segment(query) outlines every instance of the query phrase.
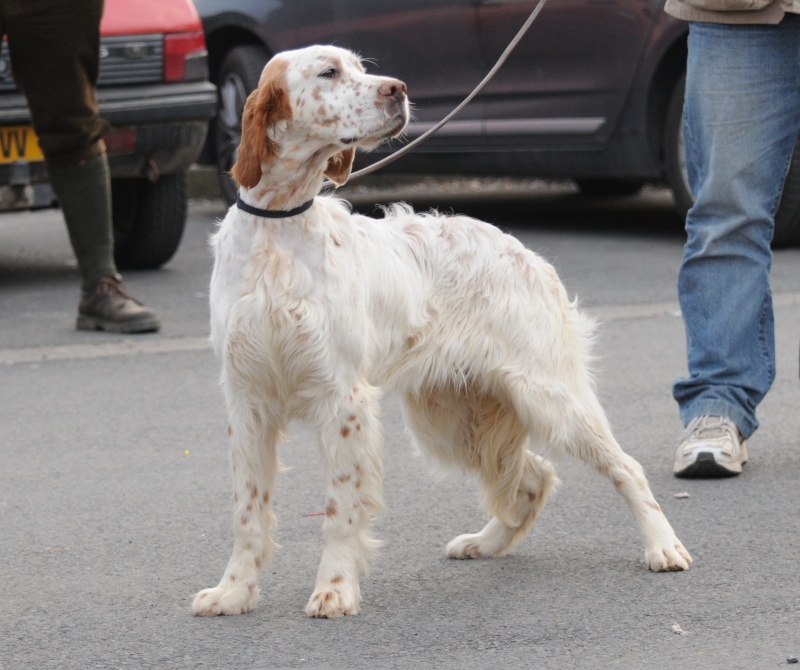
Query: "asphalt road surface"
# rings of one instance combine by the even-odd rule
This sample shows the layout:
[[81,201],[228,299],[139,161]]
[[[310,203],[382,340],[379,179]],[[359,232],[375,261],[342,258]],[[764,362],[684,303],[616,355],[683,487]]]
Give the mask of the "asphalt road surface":
[[395,196],[481,216],[508,230],[553,261],[571,293],[602,320],[597,339],[599,392],[621,445],[644,465],[657,499],[696,562],[687,573],[649,574],[632,517],[611,484],[578,463],[557,463],[562,484],[526,540],[504,560],[454,561],[444,557],[444,544],[457,534],[479,530],[485,520],[473,485],[456,473],[434,476],[408,446],[395,398],[384,399],[387,516],[375,528],[385,545],[362,585],[364,604],[359,616],[313,621],[303,615],[320,555],[324,492],[315,443],[300,424],[280,453],[285,466],[276,499],[279,551],[261,577],[262,599],[256,611],[239,617],[194,618],[188,609],[194,592],[217,583],[231,550],[226,424],[216,366],[207,339],[208,235],[225,210],[218,201],[194,201],[184,241],[173,262],[160,271],[127,273],[126,281],[134,295],[159,312],[165,325],[158,335],[123,337],[74,331],[78,278],[58,211],[0,215],[0,669],[432,668],[659,669],[778,669],[800,654],[800,383],[797,376],[800,327],[800,250],[776,252],[773,274],[777,319],[778,377],[759,414],[762,426],[750,443],[751,461],[740,478],[722,481],[681,481],[669,473],[681,428],[670,392],[671,381],[684,371],[683,329],[674,293],[683,235],[665,192],[654,190],[627,200],[589,200],[560,185],[535,187],[523,194],[476,185],[415,193],[349,191],[362,209]]

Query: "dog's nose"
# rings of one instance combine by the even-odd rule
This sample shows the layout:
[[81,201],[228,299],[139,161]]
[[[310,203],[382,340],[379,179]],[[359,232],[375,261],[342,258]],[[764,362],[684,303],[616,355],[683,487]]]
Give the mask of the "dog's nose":
[[405,95],[407,92],[407,87],[405,83],[396,79],[388,79],[383,82],[379,88],[379,94],[388,97],[396,97],[400,95]]

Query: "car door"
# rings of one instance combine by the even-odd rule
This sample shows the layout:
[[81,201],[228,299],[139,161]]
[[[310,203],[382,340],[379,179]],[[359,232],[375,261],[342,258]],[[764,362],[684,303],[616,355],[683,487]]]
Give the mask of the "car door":
[[[271,17],[271,36],[281,49],[317,43],[329,43],[352,49],[366,59],[368,72],[399,78],[406,82],[414,110],[414,120],[405,134],[412,139],[452,110],[483,77],[485,67],[478,43],[474,0],[329,0],[323,1],[296,0],[284,4]],[[462,141],[454,136],[472,135],[476,144],[481,142],[480,122],[483,115],[480,104],[476,103],[463,111],[459,118],[460,124],[445,129],[423,146],[430,150]]]
[[[485,90],[484,100],[486,117],[484,130],[491,146],[517,149],[589,147],[603,144],[613,132],[632,84],[641,53],[662,4],[661,0],[550,0],[501,70]],[[488,61],[494,62],[532,11],[536,0],[478,0],[478,30],[482,51]]]

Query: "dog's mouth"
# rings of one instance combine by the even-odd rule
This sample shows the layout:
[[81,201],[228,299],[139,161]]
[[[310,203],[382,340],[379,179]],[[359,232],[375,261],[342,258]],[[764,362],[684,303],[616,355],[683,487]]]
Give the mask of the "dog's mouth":
[[[382,128],[374,133],[367,134],[359,137],[345,137],[340,139],[340,142],[345,145],[362,144],[372,146],[395,137],[402,133],[406,126],[409,119],[408,114],[403,111],[399,111],[396,115],[389,120]],[[388,126],[388,130],[384,129]]]

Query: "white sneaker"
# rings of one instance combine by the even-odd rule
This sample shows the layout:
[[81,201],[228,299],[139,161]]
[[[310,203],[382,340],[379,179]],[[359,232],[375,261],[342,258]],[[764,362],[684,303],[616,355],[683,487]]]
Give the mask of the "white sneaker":
[[677,449],[673,472],[679,478],[716,478],[736,476],[742,472],[742,466],[748,459],[746,445],[735,425],[725,417],[704,415],[696,417],[690,422]]

